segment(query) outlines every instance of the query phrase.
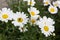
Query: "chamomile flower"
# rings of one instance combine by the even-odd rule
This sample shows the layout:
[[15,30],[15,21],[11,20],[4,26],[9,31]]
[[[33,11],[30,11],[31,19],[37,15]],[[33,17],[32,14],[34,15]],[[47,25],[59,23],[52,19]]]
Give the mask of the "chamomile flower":
[[54,3],[53,1],[53,6],[58,7],[58,2],[56,0]]
[[58,8],[60,8],[60,0],[57,0]]
[[38,14],[38,17],[31,17],[30,20],[31,25],[32,24],[36,24],[36,22],[37,22],[39,18],[41,18]]
[[28,0],[28,5],[34,6],[35,5],[35,1],[33,0]]
[[37,18],[33,17],[30,18],[30,23],[32,24],[36,24]]
[[6,8],[2,8],[2,10],[0,12],[0,20],[6,22],[8,22],[8,20],[12,20],[13,14],[12,9],[11,11],[8,7],[8,9]]
[[51,1],[50,3],[50,0],[43,0],[44,6],[46,6],[50,5]]
[[48,9],[48,11],[52,14],[56,14],[58,11],[57,7],[50,5]]
[[25,27],[19,27],[20,32],[25,32],[29,30]]
[[32,8],[28,8],[28,11],[32,17],[38,17],[39,11],[40,10],[38,10],[34,7],[30,7]]
[[44,17],[40,19],[37,23],[39,26],[40,29],[41,27],[41,32],[47,37],[51,35],[52,35],[52,34],[55,30],[53,24],[54,24],[56,23],[52,20],[54,19],[48,18],[45,16]]
[[16,12],[16,15],[15,13],[13,19],[12,23],[16,26],[18,26],[23,27],[25,23],[26,25],[28,21],[27,15],[26,17],[26,13],[25,15],[23,11],[22,13],[20,12]]

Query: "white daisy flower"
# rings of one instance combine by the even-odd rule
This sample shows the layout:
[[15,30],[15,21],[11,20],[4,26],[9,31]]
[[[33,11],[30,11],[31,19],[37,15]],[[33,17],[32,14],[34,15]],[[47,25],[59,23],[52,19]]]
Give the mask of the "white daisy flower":
[[38,14],[38,17],[31,17],[30,20],[31,25],[32,24],[36,24],[37,20],[37,19],[41,18]]
[[30,7],[32,8],[28,8],[28,11],[32,17],[38,17],[37,13],[38,14],[39,14],[39,10],[38,10],[34,7]]
[[40,19],[41,20],[37,22],[37,26],[38,24],[40,29],[41,28],[42,33],[47,37],[51,35],[52,35],[52,34],[55,30],[53,24],[54,24],[56,23],[52,20],[54,19],[48,18],[45,16],[44,17]]
[[25,32],[29,30],[25,27],[19,27],[20,32]]
[[35,5],[35,1],[33,0],[28,0],[28,5],[34,6]]
[[15,20],[11,22],[16,26],[18,26],[23,27],[25,23],[26,25],[28,21],[27,15],[26,17],[26,14],[23,13],[25,12],[19,13],[21,12],[16,12],[16,14],[14,14],[13,20]]
[[36,24],[37,18],[33,17],[30,18],[30,23],[32,24]]
[[58,7],[58,2],[56,0],[54,3],[53,1],[53,6]]
[[8,22],[8,20],[12,20],[13,14],[12,9],[11,11],[8,7],[8,9],[6,8],[2,8],[2,10],[0,12],[0,20],[3,21]]
[[60,0],[57,0],[58,7],[60,8]]
[[52,6],[51,4],[48,9],[48,11],[52,14],[56,14],[58,11],[57,7]]
[[50,3],[50,0],[43,0],[44,6],[46,6],[50,5],[51,1]]

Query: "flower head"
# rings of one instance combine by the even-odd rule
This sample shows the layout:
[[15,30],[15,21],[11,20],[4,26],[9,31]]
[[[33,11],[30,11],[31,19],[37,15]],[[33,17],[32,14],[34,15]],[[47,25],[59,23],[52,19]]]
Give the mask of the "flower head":
[[6,8],[2,8],[2,10],[0,12],[0,20],[3,21],[8,22],[8,20],[12,20],[13,14],[12,9],[11,11],[8,7],[8,9]]
[[46,6],[50,5],[50,0],[43,0],[44,6]]
[[28,0],[28,5],[34,6],[35,5],[35,1],[33,0]]
[[31,17],[30,20],[31,25],[32,24],[36,24],[37,18],[35,17]]
[[57,3],[59,9],[60,7],[60,0],[57,0]]
[[55,1],[53,2],[53,6],[58,7],[58,3],[59,2]]
[[48,11],[52,14],[56,14],[58,11],[57,7],[50,5],[48,9]]
[[39,10],[38,10],[34,7],[30,7],[32,8],[28,8],[28,11],[32,17],[37,17],[38,13],[39,15]]
[[48,18],[45,16],[44,17],[40,19],[37,23],[38,26],[39,24],[39,28],[41,28],[42,33],[47,37],[51,35],[52,33],[53,31],[54,33],[55,28],[54,30],[54,26],[52,25],[56,23],[52,20],[54,19]]
[[26,25],[28,21],[27,15],[26,17],[26,13],[25,15],[23,11],[22,13],[20,12],[16,12],[16,15],[15,13],[13,19],[12,23],[16,26],[18,26],[23,27],[25,23]]

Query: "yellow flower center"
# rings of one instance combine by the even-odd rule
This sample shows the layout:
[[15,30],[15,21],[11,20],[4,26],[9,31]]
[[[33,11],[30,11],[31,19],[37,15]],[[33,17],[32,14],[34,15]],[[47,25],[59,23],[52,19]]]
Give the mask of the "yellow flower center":
[[33,16],[35,16],[35,12],[34,13],[33,11],[29,13]]
[[3,14],[2,17],[3,19],[7,19],[8,17],[8,15],[7,14]]
[[22,18],[18,18],[17,21],[19,22],[23,22],[23,19]]
[[55,9],[54,8],[50,8],[50,12],[55,12]]
[[49,30],[48,26],[44,26],[44,30],[47,31]]
[[31,21],[33,24],[37,21],[33,19]]
[[29,1],[30,5],[34,4],[30,1],[30,3]]
[[57,6],[57,4],[54,4],[54,6]]
[[45,2],[45,4],[50,4],[47,2]]

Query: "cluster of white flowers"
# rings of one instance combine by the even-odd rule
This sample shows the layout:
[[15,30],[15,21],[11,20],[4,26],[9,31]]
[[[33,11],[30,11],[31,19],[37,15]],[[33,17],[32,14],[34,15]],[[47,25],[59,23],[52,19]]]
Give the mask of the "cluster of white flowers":
[[[29,22],[30,22],[30,24],[33,24],[34,25],[35,24],[35,25],[38,25],[42,32],[47,37],[53,34],[52,33],[55,31],[54,24],[56,23],[53,21],[53,19],[50,18],[47,18],[45,15],[42,19],[39,14],[40,12],[39,10],[37,10],[37,8],[33,7],[36,3],[34,0],[23,0],[23,1],[27,1],[28,2],[28,5],[32,6],[30,8],[28,8],[28,11],[31,17],[30,17],[30,19],[29,19],[30,21]],[[51,0],[43,0],[44,6],[47,6],[50,5],[49,7],[48,10],[51,14],[56,14],[58,12],[57,5],[58,5],[59,8],[59,3],[57,4],[57,2],[54,2],[53,5],[51,5]],[[37,20],[39,18],[40,20]],[[59,2],[59,1],[58,1]]]
[[56,14],[58,12],[58,8],[60,8],[60,1],[59,0],[51,2],[51,0],[43,0],[44,6],[48,6],[49,5],[48,11],[52,14]]
[[[20,33],[21,32],[29,31],[28,30],[24,25],[28,23],[35,25],[39,25],[38,26],[41,30],[42,33],[47,37],[51,35],[52,35],[55,30],[54,24],[56,23],[52,20],[54,19],[48,18],[45,16],[43,16],[43,19],[39,14],[40,12],[37,8],[33,7],[35,3],[35,1],[33,0],[32,1],[28,0],[24,0],[24,1],[28,1],[28,5],[31,5],[30,9],[29,7],[27,11],[28,11],[30,15],[29,19],[27,15],[26,17],[26,14],[23,12],[18,12],[14,13],[13,11],[8,8],[9,9],[5,8],[2,8],[2,10],[0,10],[0,21],[4,22],[8,22],[8,20],[11,20],[13,25],[15,26],[19,26]],[[58,9],[54,6],[52,6],[50,5],[49,10],[49,12],[54,13],[58,12],[56,10]],[[45,0],[43,1],[47,3],[44,4],[45,5],[50,4],[50,3],[50,1],[47,2]]]
[[[54,24],[56,23],[52,20],[54,19],[48,18],[45,16],[43,18],[39,17],[41,16],[37,14],[39,14],[39,10],[38,10],[34,7],[30,7],[32,8],[28,8],[28,11],[31,16],[29,19],[27,15],[26,17],[26,14],[23,12],[17,12],[15,13],[11,10],[6,8],[2,8],[2,10],[0,10],[0,21],[5,22],[7,23],[9,19],[10,20],[11,20],[13,25],[15,26],[19,26],[19,28],[20,32],[24,32],[29,30],[25,27],[24,28],[25,23],[26,25],[28,21],[29,23],[34,25],[34,24],[39,26],[40,29],[41,27],[42,34],[43,32],[46,37],[51,35],[49,34],[52,34],[52,31],[53,33],[55,29],[54,28],[53,24]],[[39,18],[41,20],[36,20]]]
[[28,11],[31,16],[30,19],[30,23],[32,24],[36,24],[36,22],[39,16],[38,13],[39,15],[39,9],[38,11],[35,7],[31,7],[27,9],[29,10]]
[[[27,19],[28,15],[27,17],[25,13],[24,15],[24,12],[20,13],[22,12],[17,12],[15,13],[11,10],[8,8],[9,9],[5,8],[2,8],[2,10],[0,10],[0,20],[7,23],[9,19],[10,20],[14,20],[12,22],[13,25],[14,23],[14,26],[19,26],[19,28],[21,32],[24,31],[27,31],[26,27],[24,27],[25,23],[26,25],[28,21],[28,17]],[[21,30],[22,30],[22,31],[21,31]]]

